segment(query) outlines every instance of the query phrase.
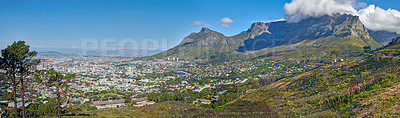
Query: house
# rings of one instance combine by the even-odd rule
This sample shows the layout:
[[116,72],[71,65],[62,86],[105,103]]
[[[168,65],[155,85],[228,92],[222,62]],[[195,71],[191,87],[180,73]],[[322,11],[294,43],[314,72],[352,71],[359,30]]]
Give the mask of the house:
[[228,91],[229,90],[225,90],[218,92],[217,95],[221,95]]
[[[10,104],[9,102],[7,107],[14,107],[14,105],[15,107],[14,102],[10,102]],[[17,108],[22,107],[22,102],[18,102],[17,104]],[[29,106],[29,103],[25,103],[24,106],[27,107]]]
[[193,101],[193,104],[199,104],[199,100],[200,102],[200,104],[211,104],[211,100],[201,99],[195,99],[197,100]]
[[135,101],[137,104],[144,103],[145,103],[149,100],[148,99],[147,97],[144,97],[140,98],[132,98],[131,102]]
[[92,104],[93,107],[94,105],[97,109],[108,108],[112,108],[125,106],[125,100],[121,99],[123,100],[106,101],[99,101]]
[[147,102],[144,102],[133,105],[136,107],[148,105],[155,104],[155,102],[151,101]]
[[84,98],[83,101],[84,102],[88,102],[91,101],[87,98]]
[[153,104],[154,104],[156,103],[152,101],[148,101],[148,98],[146,97],[142,97],[144,98],[134,98],[130,101],[132,102],[135,101],[136,103],[134,106],[138,107],[141,106]]

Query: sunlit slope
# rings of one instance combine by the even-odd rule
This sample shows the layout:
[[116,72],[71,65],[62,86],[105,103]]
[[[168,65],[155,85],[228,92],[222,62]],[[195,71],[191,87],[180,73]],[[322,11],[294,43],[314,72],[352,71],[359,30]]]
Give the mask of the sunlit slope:
[[[243,109],[242,104],[248,104],[261,102],[276,110],[280,117],[293,117],[306,116],[319,117],[323,116],[328,117],[345,117],[352,116],[387,117],[393,115],[399,117],[399,103],[400,93],[399,89],[400,85],[399,80],[400,72],[399,68],[400,60],[395,52],[394,55],[385,55],[378,52],[386,52],[389,50],[396,52],[400,51],[400,43],[378,51],[372,54],[368,54],[344,61],[321,67],[312,71],[304,73],[292,78],[285,78],[250,93],[233,103],[226,105],[223,109],[230,111],[235,111],[238,109]],[[259,112],[253,108],[247,108],[250,110],[242,110],[249,112]]]

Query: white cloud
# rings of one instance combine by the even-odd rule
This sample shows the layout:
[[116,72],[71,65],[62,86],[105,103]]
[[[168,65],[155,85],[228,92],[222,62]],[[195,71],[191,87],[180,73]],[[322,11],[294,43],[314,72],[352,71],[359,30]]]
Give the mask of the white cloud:
[[194,26],[212,26],[206,23],[207,22],[198,21],[193,21],[195,22],[191,25]]
[[286,19],[284,18],[279,18],[281,19],[277,19],[265,21],[249,21],[249,23],[263,22],[266,23],[273,22],[286,21]]
[[230,26],[234,21],[231,19],[227,17],[223,18],[220,20],[221,21],[216,23],[221,23],[221,27],[229,28]]
[[400,33],[400,12],[396,10],[391,9],[385,10],[381,8],[377,7],[374,6],[376,5],[371,5],[364,9],[361,9],[358,13],[360,17],[360,19],[367,28],[373,30],[382,30]]
[[284,7],[285,15],[289,22],[298,22],[302,20],[303,19],[310,17],[316,17],[324,15],[330,15],[336,13],[340,13],[355,14],[358,12],[351,6],[353,5],[355,1],[351,0],[292,0],[292,2],[290,3],[286,3]]
[[[285,4],[284,9],[285,13],[285,17],[288,22],[298,22],[306,18],[311,17],[316,17],[324,15],[331,15],[335,13],[342,13],[355,15],[360,16],[360,19],[368,29],[373,30],[381,30],[395,32],[400,33],[400,12],[396,10],[391,9],[385,10],[374,6],[376,5],[371,5],[366,8],[367,4],[363,2],[359,2],[356,0],[292,0],[292,2]],[[364,8],[359,11],[355,10],[360,8]]]
[[234,21],[229,18],[226,17],[226,18],[221,19],[220,23],[221,21],[221,23],[230,24],[234,22]]

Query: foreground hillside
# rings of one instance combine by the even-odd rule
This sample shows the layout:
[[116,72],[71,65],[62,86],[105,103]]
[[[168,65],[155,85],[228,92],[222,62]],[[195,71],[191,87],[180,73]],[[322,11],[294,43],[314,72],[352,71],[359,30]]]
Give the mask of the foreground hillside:
[[[233,103],[226,105],[223,109],[227,111],[235,111],[245,108],[241,105],[256,102],[264,102],[272,108],[277,110],[280,117],[297,117],[301,116],[322,117],[334,116],[339,117],[344,117],[355,116],[364,117],[368,116],[375,117],[388,117],[400,115],[399,109],[400,87],[399,79],[400,73],[399,67],[400,63],[400,58],[395,57],[399,55],[400,45],[398,44],[381,50],[373,54],[367,54],[342,62],[336,63],[319,68],[312,71],[301,74],[295,77],[283,79],[250,93]],[[386,55],[382,53],[391,53],[391,55]],[[247,112],[259,112],[251,110]]]
[[71,117],[136,117],[140,118],[145,117],[201,117],[214,116],[218,115],[217,112],[210,110],[198,107],[192,104],[183,103],[179,102],[175,102],[169,101],[171,102],[165,102],[159,103],[152,105],[140,107],[126,107],[107,109],[102,109],[93,111],[85,112],[78,114],[75,116],[68,116]]
[[182,118],[193,117],[228,117],[226,118],[235,117],[277,117],[275,112],[268,112],[273,110],[266,106],[262,103],[249,104],[245,106],[250,106],[259,111],[259,112],[246,113],[246,111],[242,112],[244,113],[238,112],[234,112],[228,111],[226,112],[222,111],[218,111],[210,109],[199,107],[193,104],[183,103],[181,102],[170,101],[166,102],[163,102],[152,105],[145,106],[141,107],[126,107],[107,109],[100,109],[98,110],[79,113],[73,115],[65,116],[63,117],[91,117],[95,118],[100,117],[126,117],[141,118],[146,117],[150,118],[159,117],[178,117]]

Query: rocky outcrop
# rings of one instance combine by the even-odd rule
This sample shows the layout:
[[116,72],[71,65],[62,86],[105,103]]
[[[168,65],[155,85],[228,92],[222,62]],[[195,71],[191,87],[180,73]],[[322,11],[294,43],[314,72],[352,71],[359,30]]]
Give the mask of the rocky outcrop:
[[392,40],[392,39],[400,36],[400,34],[395,33],[397,32],[381,31],[376,31],[370,30],[368,31],[371,37],[378,43],[383,46],[388,45]]
[[297,23],[290,23],[285,21],[273,22],[265,22],[267,23],[260,22],[254,23],[248,31],[250,36],[244,43],[245,45],[238,48],[237,51],[241,52],[261,50],[261,49],[283,45],[295,44],[304,40],[314,40],[322,37],[333,36],[339,37],[352,36],[359,37],[368,44],[372,44],[375,43],[370,36],[367,30],[360,20],[358,16],[349,15],[345,14],[343,15],[337,14],[332,16],[328,15],[320,17],[314,18],[309,18]]

